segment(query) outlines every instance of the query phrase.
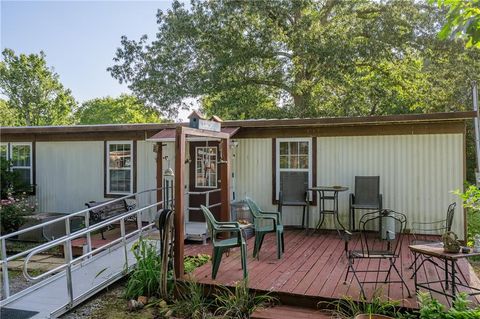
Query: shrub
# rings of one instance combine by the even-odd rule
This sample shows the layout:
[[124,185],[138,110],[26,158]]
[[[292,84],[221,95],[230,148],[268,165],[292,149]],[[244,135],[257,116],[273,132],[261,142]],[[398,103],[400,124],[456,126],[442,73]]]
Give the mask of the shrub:
[[268,295],[261,295],[250,292],[247,283],[247,279],[244,279],[236,284],[234,292],[225,287],[220,288],[220,293],[214,295],[216,299],[215,304],[217,308],[215,312],[216,315],[220,315],[224,318],[250,318],[250,316],[255,310],[268,304],[275,303],[277,299]]
[[189,281],[182,283],[177,283],[176,292],[177,298],[173,304],[170,308],[176,317],[184,318],[201,319],[211,317],[209,310],[211,303],[203,294],[203,287],[199,284],[193,281]]
[[0,203],[0,227],[3,233],[9,233],[17,231],[26,221],[25,216],[32,214],[35,209],[35,205],[29,203],[26,194],[22,194],[19,198],[14,198],[9,194],[7,199],[2,199]]
[[2,231],[2,235],[4,233],[6,234],[17,231],[25,222],[25,217],[20,208],[14,203],[4,204],[6,200],[2,200],[0,211],[0,223]]
[[330,310],[335,318],[353,318],[357,315],[362,314],[370,314],[368,315],[376,314],[394,317],[397,318],[409,318],[409,314],[401,314],[399,311],[400,305],[400,301],[381,298],[382,290],[376,289],[372,298],[369,302],[363,298],[359,301],[355,301],[352,297],[346,296],[341,299],[330,302],[320,302],[318,305]]
[[190,273],[192,272],[197,268],[209,262],[211,258],[210,255],[206,254],[199,254],[196,256],[185,256],[184,261],[184,272],[186,273]]
[[473,309],[469,309],[469,302],[465,293],[461,293],[457,296],[453,303],[453,307],[446,311],[445,306],[435,299],[431,297],[430,293],[423,293],[419,292],[418,297],[419,303],[421,307],[419,311],[419,319],[473,319],[480,318],[480,308]]
[[139,296],[145,296],[150,297],[156,294],[160,286],[160,274],[162,262],[157,249],[153,244],[142,238],[131,248],[137,262],[136,268],[133,271],[126,284],[125,297],[129,299],[135,299]]

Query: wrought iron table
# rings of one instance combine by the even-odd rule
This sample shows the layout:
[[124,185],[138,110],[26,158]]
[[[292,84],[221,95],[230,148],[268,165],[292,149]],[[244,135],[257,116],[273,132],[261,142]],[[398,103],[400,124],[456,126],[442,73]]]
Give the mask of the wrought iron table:
[[[408,246],[414,255],[414,269],[417,269],[416,263],[418,254],[422,255],[427,258],[431,258],[433,257],[442,260],[444,264],[444,268],[440,267],[438,263],[431,263],[438,267],[444,271],[445,278],[441,280],[429,280],[427,275],[427,281],[423,282],[418,282],[417,277],[417,271],[414,272],[414,276],[415,290],[418,291],[418,288],[423,288],[427,290],[435,292],[454,299],[459,291],[457,285],[472,290],[466,293],[471,296],[480,294],[480,287],[474,287],[469,285],[462,273],[465,283],[461,282],[459,277],[457,276],[458,268],[457,261],[463,258],[476,256],[480,256],[480,252],[456,253],[450,253],[444,252],[443,244],[439,243],[434,243],[432,244],[412,245]],[[439,290],[431,287],[431,285],[436,283],[445,284],[445,289]],[[451,293],[447,290],[451,289]]]
[[[330,214],[334,216],[334,224],[336,229],[341,237],[339,226],[341,227],[341,230],[345,230],[345,228],[339,219],[338,206],[338,196],[339,192],[343,192],[348,190],[350,188],[343,186],[319,186],[308,189],[311,191],[316,191],[318,194],[318,206],[319,219],[315,228],[314,232],[321,228],[325,220],[325,215]],[[325,201],[332,201],[333,207],[332,209],[326,209]],[[308,219],[307,224],[308,226]]]

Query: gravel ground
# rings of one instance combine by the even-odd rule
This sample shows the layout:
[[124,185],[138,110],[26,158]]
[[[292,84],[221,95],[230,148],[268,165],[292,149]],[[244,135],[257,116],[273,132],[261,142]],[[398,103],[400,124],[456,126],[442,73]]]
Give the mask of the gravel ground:
[[[9,280],[10,294],[13,294],[22,290],[32,285],[32,283],[27,281],[24,277],[22,272],[18,270],[9,270]],[[0,289],[0,299],[3,299],[3,289]],[[0,283],[0,287],[3,287],[3,278],[1,275]]]
[[113,310],[113,308],[122,309],[126,303],[123,297],[124,281],[119,281],[121,282],[116,283],[111,286],[88,300],[75,308],[70,312],[63,315],[59,318],[66,319],[83,319],[92,318],[105,319],[103,313],[105,309]]

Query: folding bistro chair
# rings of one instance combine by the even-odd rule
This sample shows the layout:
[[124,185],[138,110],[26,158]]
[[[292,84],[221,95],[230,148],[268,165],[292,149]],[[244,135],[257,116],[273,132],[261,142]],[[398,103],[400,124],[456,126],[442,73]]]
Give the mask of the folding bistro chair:
[[[427,238],[421,236],[420,234],[436,235],[440,235],[448,231],[451,231],[456,204],[455,202],[448,205],[447,211],[446,218],[444,219],[431,222],[412,222],[412,230],[413,240],[410,245],[420,245],[425,244],[440,243],[441,241],[437,239]],[[411,278],[413,278],[415,274],[426,261],[428,261],[440,267],[432,258],[425,257],[417,266],[414,270]],[[409,269],[413,269],[414,266],[422,254],[418,254],[415,259],[409,267]]]
[[[406,215],[387,209],[383,210],[364,214],[360,220],[359,225],[359,233],[361,245],[361,250],[350,250],[348,245],[352,234],[345,230],[345,249],[348,260],[348,267],[344,282],[345,285],[349,274],[352,273],[352,279],[355,278],[359,285],[361,290],[362,296],[366,298],[365,292],[363,284],[368,283],[402,283],[408,291],[408,297],[412,297],[410,291],[396,265],[396,260],[400,257],[404,230],[406,225]],[[374,270],[360,270],[355,262],[363,259],[367,259],[388,260],[388,268],[381,268],[381,266]],[[375,281],[370,281],[360,280],[358,274],[371,272],[378,273]],[[398,276],[399,280],[392,280],[391,274],[393,270]],[[379,239],[375,230],[380,226],[381,239]],[[385,273],[385,277],[382,281],[379,273]]]

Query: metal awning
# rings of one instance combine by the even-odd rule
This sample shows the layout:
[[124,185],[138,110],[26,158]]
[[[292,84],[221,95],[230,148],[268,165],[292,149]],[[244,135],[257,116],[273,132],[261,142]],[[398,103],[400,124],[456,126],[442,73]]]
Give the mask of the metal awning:
[[[176,130],[174,129],[164,129],[145,140],[147,141],[160,142],[174,142],[175,140],[175,134]],[[222,127],[220,132],[229,134],[230,138],[241,128],[239,127]],[[187,136],[187,141],[202,141],[207,140],[207,138],[199,137],[194,137],[188,138]]]

